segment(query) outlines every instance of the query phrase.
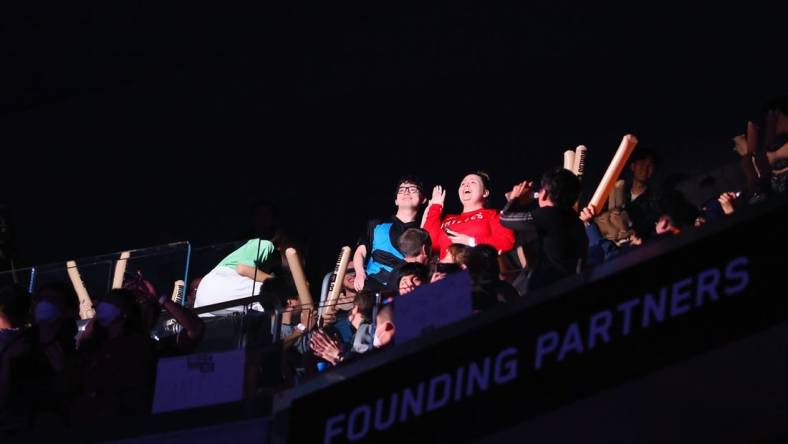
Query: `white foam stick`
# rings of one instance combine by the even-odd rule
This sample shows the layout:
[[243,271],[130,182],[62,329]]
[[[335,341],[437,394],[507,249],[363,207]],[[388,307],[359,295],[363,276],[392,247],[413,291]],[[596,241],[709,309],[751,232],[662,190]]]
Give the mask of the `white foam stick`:
[[177,304],[182,305],[183,303],[184,290],[185,284],[183,280],[175,280],[173,290],[171,298],[172,301]]
[[351,249],[347,246],[343,246],[340,251],[337,262],[335,266],[334,276],[330,285],[325,307],[322,310],[319,321],[319,326],[322,321],[322,318],[327,315],[335,312],[338,299],[343,287],[344,278],[350,258]]
[[287,260],[296,288],[300,303],[303,307],[303,309],[309,309],[313,302],[310,294],[308,285],[301,263],[299,256],[296,250],[292,247],[286,249],[285,253]]
[[567,150],[564,152],[563,159],[563,168],[568,170],[573,171],[574,166],[575,162],[575,151],[571,150]]
[[637,143],[636,136],[628,134],[624,136],[614,156],[596,190],[590,202],[597,210],[601,208],[601,206],[607,199],[611,190],[624,168]]
[[579,145],[576,149],[574,153],[574,163],[572,169],[573,172],[576,176],[581,177],[583,176],[586,158],[587,152],[587,147],[583,145]]
[[90,297],[79,272],[75,261],[71,260],[66,263],[67,272],[79,300],[79,314],[81,319],[89,319],[95,317],[95,311],[93,308],[92,302]]
[[120,258],[116,261],[113,279],[112,289],[117,289],[122,288],[123,284],[123,280],[128,260],[130,256],[130,251],[125,251],[121,253]]

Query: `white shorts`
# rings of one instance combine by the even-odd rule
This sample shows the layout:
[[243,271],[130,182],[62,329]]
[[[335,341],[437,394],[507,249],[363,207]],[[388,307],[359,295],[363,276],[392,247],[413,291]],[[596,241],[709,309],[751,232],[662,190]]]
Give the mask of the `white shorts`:
[[231,268],[222,266],[214,269],[205,276],[201,281],[197,289],[194,306],[195,308],[243,298],[247,298],[260,293],[260,289],[262,285],[261,281],[254,282],[249,278],[241,275]]

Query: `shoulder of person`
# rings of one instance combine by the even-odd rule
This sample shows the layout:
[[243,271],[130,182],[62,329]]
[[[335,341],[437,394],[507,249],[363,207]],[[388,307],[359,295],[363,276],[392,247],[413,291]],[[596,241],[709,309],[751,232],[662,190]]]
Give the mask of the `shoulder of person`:
[[273,243],[271,241],[257,238],[258,239],[252,239],[247,242],[245,246],[258,248],[258,245],[261,250],[272,250],[275,248]]

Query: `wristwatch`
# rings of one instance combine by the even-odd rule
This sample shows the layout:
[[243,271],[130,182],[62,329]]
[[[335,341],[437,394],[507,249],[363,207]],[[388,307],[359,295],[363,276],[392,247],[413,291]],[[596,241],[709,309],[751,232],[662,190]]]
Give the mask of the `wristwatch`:
[[302,333],[306,331],[306,326],[302,323],[300,323],[296,325],[295,328]]

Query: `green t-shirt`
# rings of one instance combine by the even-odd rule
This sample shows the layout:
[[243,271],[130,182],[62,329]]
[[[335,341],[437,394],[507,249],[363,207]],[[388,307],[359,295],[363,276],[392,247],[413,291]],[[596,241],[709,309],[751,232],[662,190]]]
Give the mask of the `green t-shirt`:
[[259,263],[265,263],[268,258],[275,249],[273,243],[267,240],[252,239],[223,259],[218,265],[235,269],[238,264],[254,267]]

